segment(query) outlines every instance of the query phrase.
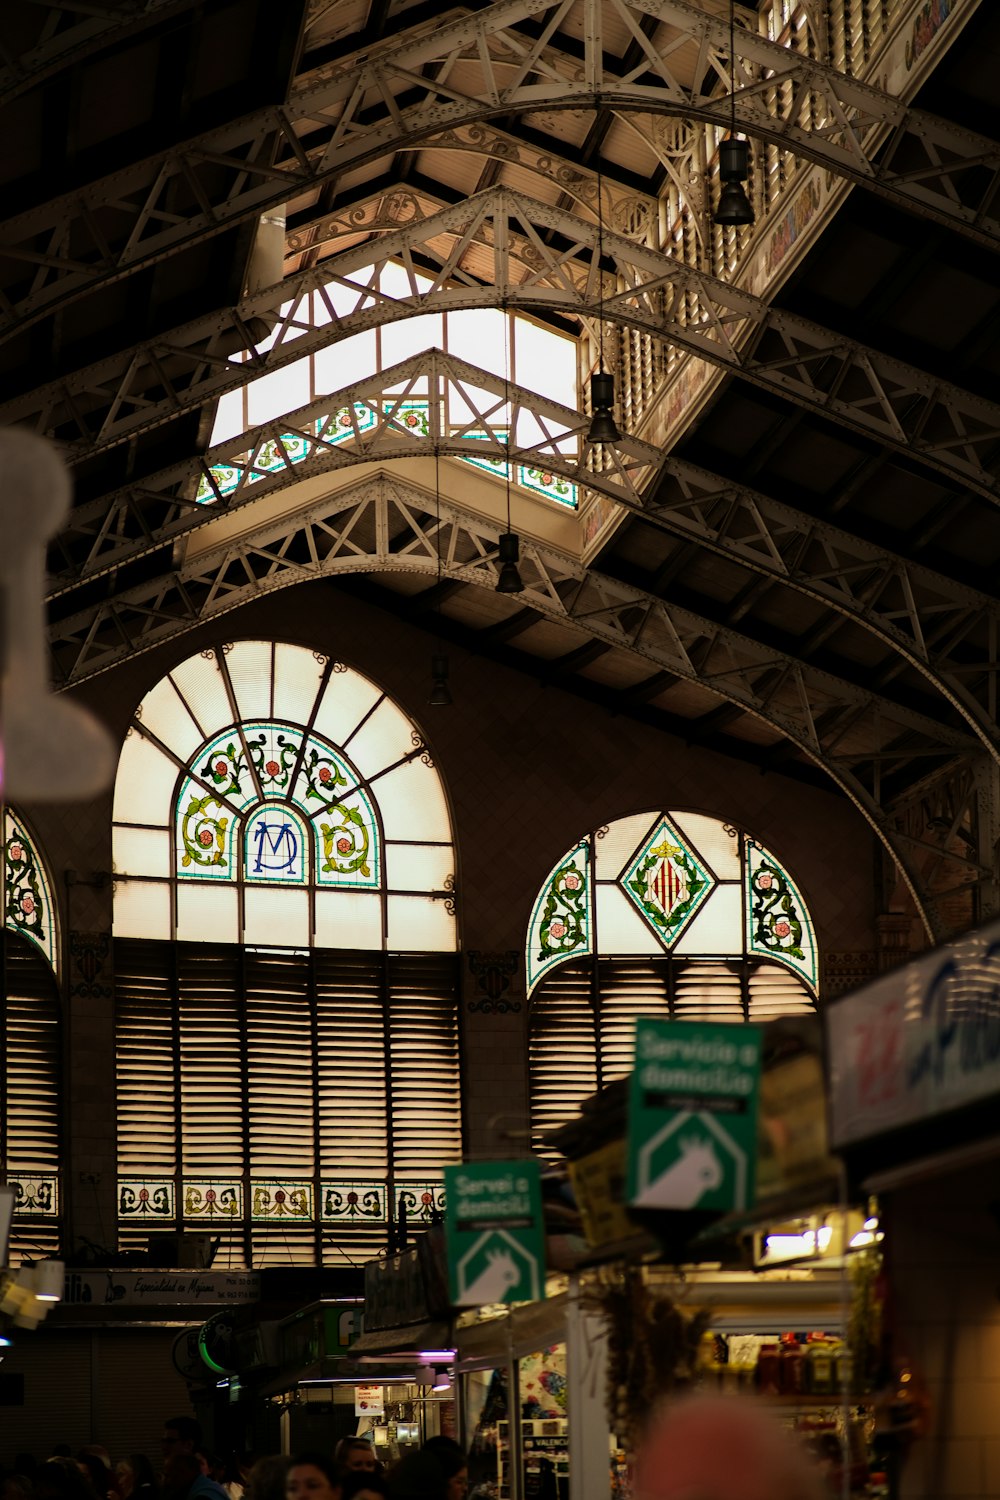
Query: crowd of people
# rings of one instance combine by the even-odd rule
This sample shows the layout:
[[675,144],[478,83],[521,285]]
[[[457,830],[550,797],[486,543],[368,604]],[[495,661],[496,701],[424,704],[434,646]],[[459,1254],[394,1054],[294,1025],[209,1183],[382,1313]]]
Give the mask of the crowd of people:
[[371,1443],[363,1437],[344,1437],[334,1452],[314,1451],[297,1455],[235,1456],[227,1462],[205,1448],[200,1424],[185,1415],[165,1422],[161,1460],[157,1465],[145,1454],[132,1454],[114,1463],[106,1448],[91,1444],[73,1454],[68,1444],[58,1444],[43,1462],[21,1453],[3,1479],[3,1500],[466,1500],[468,1463],[460,1445],[449,1437],[434,1437],[387,1469],[379,1460]]

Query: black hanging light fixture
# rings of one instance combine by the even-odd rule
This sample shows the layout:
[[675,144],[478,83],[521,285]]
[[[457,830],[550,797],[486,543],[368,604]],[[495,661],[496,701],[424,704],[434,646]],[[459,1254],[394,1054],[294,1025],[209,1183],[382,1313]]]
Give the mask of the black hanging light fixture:
[[730,0],[730,135],[719,144],[719,175],[722,186],[713,221],[719,225],[738,227],[754,223],[753,209],[743,185],[749,175],[749,144],[745,138],[737,137],[735,95],[735,0]]
[[599,354],[598,369],[591,375],[591,399],[592,417],[586,440],[591,443],[606,443],[619,441],[620,435],[613,413],[615,395],[613,374],[604,369],[603,350],[604,339],[603,258],[603,223],[602,180],[600,156],[598,151],[597,180],[597,218],[598,238],[597,253]]
[[[447,655],[435,653],[432,657],[432,683],[428,701],[429,706],[451,706],[453,701],[448,682],[449,672],[449,660]],[[440,484],[440,451],[436,444],[435,449],[435,508],[436,520],[435,543],[437,570],[436,584],[439,590],[442,580]]]
[[504,394],[508,425],[505,443],[506,451],[505,475],[506,479],[506,507],[507,529],[498,538],[498,557],[500,565],[495,591],[502,594],[517,594],[523,591],[524,586],[519,570],[519,535],[511,529],[511,463],[510,459],[512,416],[510,403],[509,342],[510,324],[508,308],[503,303],[504,329]]

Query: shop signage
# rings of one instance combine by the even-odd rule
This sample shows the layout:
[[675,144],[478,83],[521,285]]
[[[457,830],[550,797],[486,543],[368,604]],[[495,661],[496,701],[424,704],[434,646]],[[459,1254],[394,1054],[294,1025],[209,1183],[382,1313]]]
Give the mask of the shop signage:
[[478,1306],[486,1304],[538,1300],[544,1295],[545,1249],[539,1163],[529,1160],[505,1162],[479,1162],[444,1168],[446,1196],[445,1219],[451,1299],[454,1306]]
[[626,1143],[623,1136],[609,1142],[578,1160],[569,1163],[569,1175],[587,1241],[592,1248],[599,1248],[626,1239],[636,1232],[637,1226],[624,1205],[626,1169]]
[[355,1390],[355,1416],[380,1417],[384,1416],[385,1410],[384,1388],[379,1385],[356,1385]]
[[1000,1093],[1000,922],[995,922],[884,976],[850,996],[832,1003],[825,1012],[829,1061],[831,1144],[837,1149]]
[[635,1062],[629,1102],[628,1201],[636,1207],[727,1210],[747,1208],[753,1202],[761,1057],[761,1032],[746,1024],[693,1023],[640,1018],[636,1024]]
[[106,1271],[69,1270],[66,1274],[62,1305],[125,1306],[177,1306],[247,1303],[259,1300],[260,1280],[258,1273],[228,1273],[209,1271],[126,1271],[111,1269]]

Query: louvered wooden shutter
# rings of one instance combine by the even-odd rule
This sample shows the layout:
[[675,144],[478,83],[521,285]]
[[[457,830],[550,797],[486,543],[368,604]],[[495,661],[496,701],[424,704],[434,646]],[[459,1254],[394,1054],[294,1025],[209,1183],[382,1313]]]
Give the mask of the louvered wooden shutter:
[[175,1172],[178,1123],[175,1069],[173,948],[171,944],[114,940],[117,1058],[117,1113],[119,1172],[124,1176],[166,1176]]
[[264,951],[245,955],[248,1071],[250,1169],[254,1178],[311,1178],[314,1172],[315,1152],[313,1041],[308,956]]
[[784,965],[762,963],[751,971],[749,979],[749,1011],[751,1020],[760,1021],[814,1011],[816,1007],[812,994],[801,980]]
[[355,954],[333,950],[317,950],[314,955],[317,1015],[317,1055],[319,1080],[320,1170],[324,1177],[350,1181],[384,1182],[388,1174],[388,1140],[385,1055],[386,1019],[383,995],[383,961],[368,954]]
[[238,955],[230,945],[178,944],[177,949],[177,992],[179,1027],[182,1166],[186,1177],[208,1179],[239,1177],[243,1169],[244,1149],[243,1114],[243,1050],[239,998],[240,979]]
[[59,1166],[59,1007],[54,977],[48,963],[32,942],[13,934],[5,934],[6,1001],[6,1109],[5,1154],[9,1173],[56,1172]]
[[739,962],[701,959],[676,963],[674,977],[674,1013],[677,1020],[693,1020],[736,1023],[746,1019]]
[[600,1055],[600,1079],[602,1086],[632,1071],[634,1054],[635,1021],[638,1016],[655,1016],[665,1019],[669,1017],[668,960],[638,957],[630,958],[602,959],[598,965]]
[[389,1051],[389,1084],[393,1180],[397,1182],[428,1183],[436,1178],[440,1164],[460,1160],[462,1153],[456,1005],[457,985],[457,961],[454,955],[391,955],[388,960]]
[[591,963],[586,960],[558,967],[536,990],[531,1011],[529,1066],[531,1120],[536,1151],[546,1154],[540,1140],[550,1131],[572,1119],[584,1099],[597,1090],[598,1082],[595,1023],[592,1005]]

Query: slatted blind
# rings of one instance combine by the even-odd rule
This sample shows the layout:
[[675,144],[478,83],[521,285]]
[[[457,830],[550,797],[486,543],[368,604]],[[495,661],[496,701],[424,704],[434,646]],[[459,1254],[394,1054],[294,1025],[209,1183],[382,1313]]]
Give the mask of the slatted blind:
[[32,943],[14,934],[5,934],[6,1004],[6,1090],[5,1155],[9,1172],[56,1172],[59,1165],[59,1006],[54,978],[48,963]]
[[428,1182],[428,1165],[461,1160],[461,1139],[457,1027],[454,1001],[457,985],[457,961],[454,955],[415,956],[391,955],[388,961],[390,1039],[389,1043],[392,1143],[395,1181]]
[[[360,1216],[323,1222],[323,1181],[352,1190],[406,1183],[430,1185],[444,1162],[461,1159],[456,957],[442,954],[403,956],[315,949],[311,951],[243,950],[230,945],[116,942],[120,1172],[134,1178],[173,1179],[179,1204],[184,1180],[238,1180],[244,1189],[241,1219],[189,1225],[222,1234],[217,1265],[294,1263],[361,1258],[385,1247],[386,1225]],[[309,1183],[314,1211],[308,1222],[288,1213],[263,1221],[256,1209],[256,1186]],[[151,1226],[124,1223],[122,1243],[138,1243]]]
[[242,1035],[239,999],[239,956],[230,946],[206,944],[193,948],[180,944],[177,951],[177,1002],[179,1035],[182,1166],[184,1174],[197,1178],[238,1176],[242,1170],[244,1157]]
[[635,1023],[639,1015],[722,1022],[763,1021],[784,1015],[809,1013],[815,1009],[813,997],[802,981],[783,965],[718,959],[672,959],[667,956],[584,959],[561,966],[540,982],[532,1001],[529,1048],[529,1080],[534,1147],[544,1154],[543,1136],[575,1117],[583,1100],[601,1086],[632,1071]]

